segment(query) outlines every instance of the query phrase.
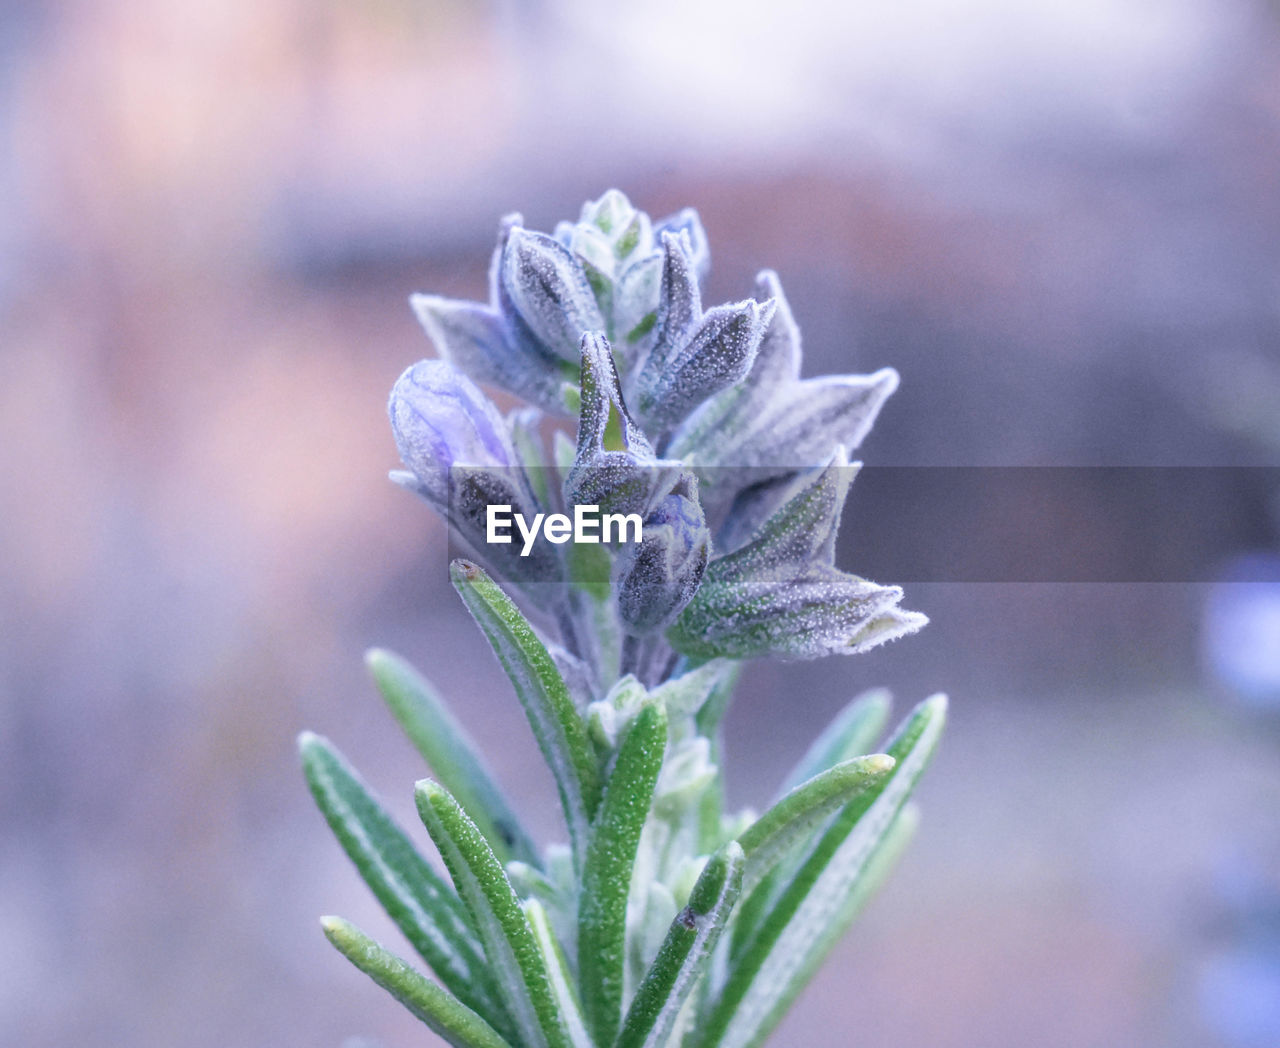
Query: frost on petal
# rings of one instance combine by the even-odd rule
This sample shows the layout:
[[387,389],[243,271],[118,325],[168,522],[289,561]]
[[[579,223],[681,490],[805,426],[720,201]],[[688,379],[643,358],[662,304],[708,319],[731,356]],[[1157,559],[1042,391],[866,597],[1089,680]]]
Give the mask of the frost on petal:
[[633,206],[626,196],[618,189],[610,189],[597,200],[584,204],[576,230],[590,229],[601,234],[609,245],[613,256],[619,262],[625,262],[634,256],[650,253],[654,244],[652,224],[648,215]]
[[631,263],[620,275],[615,285],[613,297],[613,319],[624,370],[629,372],[637,361],[642,360],[651,349],[655,336],[665,256],[659,252],[653,252]]
[[755,407],[754,416],[736,413],[717,428],[698,426],[702,438],[691,444],[689,432],[682,432],[669,449],[672,455],[695,457],[706,495],[718,505],[734,496],[739,475],[757,483],[827,461],[837,444],[852,450],[866,437],[882,405],[898,386],[898,374],[889,367],[869,375],[831,376],[802,380],[778,387],[769,400]]
[[669,357],[683,341],[686,335],[702,314],[701,298],[687,238],[679,234],[665,233],[661,238],[663,263],[655,328],[655,342],[645,366],[661,370]]
[[646,382],[640,392],[638,410],[650,425],[659,431],[666,430],[685,418],[693,409],[709,397],[741,381],[748,373],[764,331],[773,313],[773,302],[746,301],[731,305],[719,306],[705,313],[679,349],[668,356],[661,368],[646,368]]
[[732,471],[717,467],[739,467],[755,484],[827,461],[837,443],[855,450],[868,433],[882,405],[897,387],[898,374],[888,367],[869,375],[841,375],[799,379],[802,360],[801,336],[775,272],[765,270],[757,278],[758,295],[772,299],[777,304],[746,378],[698,406],[673,434],[667,452],[674,457],[695,458],[707,496],[713,504],[724,505],[737,491]]
[[777,384],[799,379],[802,360],[801,335],[776,273],[771,270],[764,270],[757,275],[757,293],[760,300],[773,299],[776,307],[753,364],[749,378],[749,386],[766,393]]
[[612,316],[613,307],[615,276],[615,261],[612,245],[607,237],[592,225],[578,225],[572,234],[569,247],[581,267],[594,295],[603,318]]
[[584,203],[578,222],[578,226],[593,226],[606,235],[614,235],[629,222],[635,213],[635,209],[622,191],[615,188],[608,190],[596,200]]
[[713,440],[723,447],[731,447],[746,437],[760,414],[780,389],[798,379],[801,363],[800,333],[777,277],[772,271],[762,271],[757,278],[757,290],[761,299],[773,299],[775,310],[760,343],[747,378],[710,399],[695,410],[673,435],[671,446],[673,453],[679,456],[696,454],[700,460],[706,457],[703,446]]
[[844,503],[861,463],[849,463],[842,447],[838,447],[826,466],[789,475],[749,487],[736,497],[717,537],[717,547],[727,553],[752,544],[755,551],[738,559],[748,562],[766,557],[773,561],[796,563],[813,557],[832,564],[836,539]]
[[872,426],[883,404],[899,385],[898,373],[890,367],[868,375],[843,375],[801,380],[790,387],[787,396],[775,398],[760,424],[744,443],[740,454],[750,466],[796,466],[823,459],[837,442],[852,450],[859,447]]

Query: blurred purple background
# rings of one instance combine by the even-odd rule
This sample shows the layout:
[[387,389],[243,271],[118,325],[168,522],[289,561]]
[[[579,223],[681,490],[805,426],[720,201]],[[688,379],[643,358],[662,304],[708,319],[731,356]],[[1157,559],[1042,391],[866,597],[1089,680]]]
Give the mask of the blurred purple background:
[[[760,267],[778,269],[805,334],[808,374],[896,365],[904,377],[861,457],[894,465],[1280,465],[1280,10],[1261,0],[923,0],[855,5],[676,2],[337,0],[6,2],[0,8],[0,973],[0,1040],[7,1044],[159,1046],[429,1044],[433,1038],[326,946],[315,918],[339,912],[403,948],[312,807],[292,749],[299,728],[330,734],[411,824],[411,782],[424,772],[365,680],[359,655],[375,642],[409,655],[453,700],[545,840],[557,835],[550,786],[510,691],[447,583],[439,524],[384,476],[395,463],[383,398],[401,368],[431,351],[405,304],[412,290],[481,297],[498,216],[515,208],[542,229],[614,184],[653,214],[696,205],[713,244],[712,300],[742,297]],[[760,805],[821,725],[859,689],[887,684],[905,706],[938,689],[954,697],[950,735],[920,794],[925,822],[899,872],[774,1038],[777,1045],[1055,1048],[1280,1045],[1280,599],[1259,585],[912,585],[905,604],[934,618],[923,634],[855,659],[754,667],[730,717],[729,788],[738,803]],[[942,515],[900,523],[915,536],[946,531]],[[1265,510],[1271,491],[1240,493]]]

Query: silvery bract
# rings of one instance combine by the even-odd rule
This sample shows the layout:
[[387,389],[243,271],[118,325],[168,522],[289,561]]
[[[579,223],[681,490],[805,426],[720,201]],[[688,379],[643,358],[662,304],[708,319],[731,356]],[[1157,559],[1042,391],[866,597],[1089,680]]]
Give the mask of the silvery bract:
[[855,653],[921,628],[926,618],[897,608],[903,592],[837,570],[833,564],[835,539],[841,512],[854,472],[839,447],[828,465],[800,476],[777,498],[777,509],[766,517],[751,541],[713,561],[700,588],[669,637],[674,646],[688,655],[747,657],[763,650],[794,657]]
[[[887,727],[888,699],[881,691],[853,701],[801,759],[763,815],[725,810],[722,719],[745,659],[853,654],[921,628],[925,616],[900,609],[901,592],[836,567],[836,532],[857,466],[848,461],[897,383],[897,373],[802,378],[800,336],[776,275],[761,273],[754,298],[703,308],[708,239],[692,209],[656,222],[612,190],[546,236],[511,215],[501,226],[486,304],[415,295],[413,305],[442,358],[413,365],[394,386],[388,411],[405,470],[393,476],[439,511],[475,559],[454,559],[449,577],[509,679],[557,790],[568,842],[540,848],[465,731],[425,680],[394,654],[372,651],[367,662],[388,705],[435,775],[415,785],[416,808],[449,877],[423,856],[330,742],[306,733],[300,741],[305,774],[318,804],[357,868],[433,978],[338,917],[322,920],[326,936],[344,955],[455,1048],[759,1048],[901,852],[917,821],[910,794],[935,750],[945,719],[945,697],[926,699],[870,754]],[[501,503],[526,520],[575,520],[591,511],[632,519],[632,531],[572,541],[487,542],[486,512]],[[476,383],[498,388],[524,402],[504,416]]]

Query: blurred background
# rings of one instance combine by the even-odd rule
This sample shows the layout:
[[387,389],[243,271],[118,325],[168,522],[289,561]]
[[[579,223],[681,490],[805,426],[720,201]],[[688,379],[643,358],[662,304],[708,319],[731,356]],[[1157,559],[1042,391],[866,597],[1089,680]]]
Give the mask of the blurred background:
[[[376,643],[407,654],[447,693],[545,840],[557,836],[550,784],[508,687],[446,581],[443,532],[425,507],[384,480],[396,462],[383,404],[397,373],[431,351],[405,303],[412,290],[480,298],[499,216],[513,209],[544,229],[614,185],[655,216],[693,204],[711,235],[713,301],[744,297],[758,268],[778,269],[805,334],[807,374],[897,366],[904,378],[861,456],[888,465],[1280,465],[1280,10],[1262,0],[904,0],[850,5],[711,1],[440,0],[8,0],[0,4],[0,935],[0,1042],[16,1045],[404,1045],[436,1042],[326,945],[315,918],[338,912],[401,946],[311,805],[293,751],[302,727],[334,737],[408,825],[420,765],[363,676],[361,651]],[[950,735],[920,794],[925,821],[901,868],[773,1039],[777,1045],[945,1048],[1280,1045],[1280,578],[1274,491],[1244,480],[1233,498],[1270,529],[1206,584],[913,583],[904,603],[934,619],[922,634],[854,659],[754,667],[729,719],[731,798],[759,806],[821,726],[858,690],[887,684],[903,708],[938,689],[953,696]],[[946,511],[899,524],[917,543],[948,529]],[[1029,527],[1051,507],[1021,505]]]

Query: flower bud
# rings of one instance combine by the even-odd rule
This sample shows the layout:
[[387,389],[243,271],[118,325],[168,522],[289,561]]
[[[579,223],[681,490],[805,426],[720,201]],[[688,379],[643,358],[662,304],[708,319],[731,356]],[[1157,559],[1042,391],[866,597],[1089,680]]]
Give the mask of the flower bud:
[[[393,472],[392,479],[425,498],[447,521],[453,533],[471,552],[490,563],[508,578],[521,583],[558,581],[562,573],[557,554],[539,544],[528,557],[521,556],[519,544],[490,544],[486,538],[488,506],[507,505],[530,520],[538,513],[538,503],[515,451],[506,421],[474,383],[446,361],[424,360],[408,369],[393,387],[389,405],[392,428],[401,457],[409,472]],[[541,603],[554,594],[533,593]]]
[[639,398],[638,407],[648,423],[661,432],[683,420],[692,410],[713,395],[741,381],[748,373],[764,332],[773,314],[774,303],[746,300],[735,304],[719,306],[703,314],[680,348],[665,360],[660,370],[654,369]]
[[613,188],[597,200],[585,204],[575,231],[580,234],[586,230],[594,230],[602,234],[609,246],[612,257],[619,263],[624,263],[633,256],[645,255],[652,251],[654,243],[653,229],[648,215],[634,207],[625,195]]
[[407,369],[392,388],[388,409],[394,436],[402,461],[415,478],[423,494],[441,504],[449,498],[449,470],[454,466],[510,468],[517,462],[504,419],[498,410],[472,381],[445,360],[423,360]]
[[500,263],[500,306],[518,337],[526,333],[557,357],[576,364],[579,356],[579,345],[583,332],[601,330],[605,327],[595,296],[582,267],[569,250],[554,238],[517,227],[510,228]]
[[658,433],[669,429],[709,398],[741,381],[749,373],[759,346],[774,314],[775,302],[748,300],[703,311],[688,234],[667,232],[662,235],[664,263],[653,344],[636,375],[631,390],[639,418]]
[[668,627],[694,596],[706,570],[710,549],[710,532],[696,494],[696,478],[687,473],[673,492],[665,497],[645,523],[641,543],[623,547],[616,563],[618,602],[620,617],[628,631],[635,634],[648,634]]
[[565,483],[565,499],[569,505],[596,505],[607,513],[637,513],[646,518],[657,501],[674,486],[680,475],[680,464],[658,460],[643,432],[629,414],[623,399],[609,341],[600,333],[591,333],[582,338],[581,378],[582,398],[576,454]]

